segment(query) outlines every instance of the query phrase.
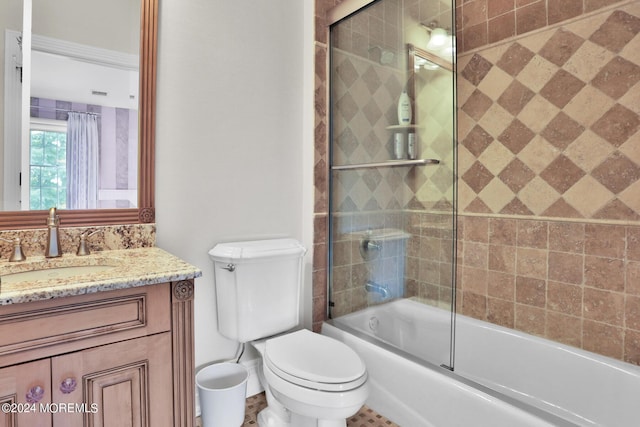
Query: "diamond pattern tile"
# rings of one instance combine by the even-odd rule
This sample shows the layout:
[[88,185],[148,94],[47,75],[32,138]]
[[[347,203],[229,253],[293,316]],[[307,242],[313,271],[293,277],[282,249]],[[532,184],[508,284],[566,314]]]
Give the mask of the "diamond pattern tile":
[[582,38],[569,31],[562,29],[556,32],[543,47],[540,51],[539,55],[554,64],[560,67],[571,57],[584,42]]
[[[453,108],[451,97],[453,90],[450,78],[438,78],[437,72],[416,77],[416,108],[414,114],[420,126],[414,130],[417,136],[420,156],[441,159],[441,164],[436,167],[414,168],[374,168],[333,172],[334,184],[333,205],[343,212],[359,212],[383,209],[404,209],[411,205],[417,207],[451,206],[453,195],[453,122],[449,112]],[[336,113],[333,125],[332,164],[350,164],[386,161],[393,158],[393,143],[394,133],[400,131],[389,126],[397,124],[397,99],[405,85],[406,73],[403,67],[395,68],[381,65],[370,60],[335,48],[331,59],[336,63],[332,99],[336,100],[333,106]],[[475,107],[472,100],[468,107],[475,111],[481,111],[483,103],[491,105],[492,101],[479,92]],[[480,149],[482,142],[472,143]]]
[[617,56],[601,69],[601,70],[592,80],[591,84],[612,98],[617,99],[626,94],[630,88],[640,81],[640,66]]
[[535,133],[517,119],[514,119],[504,132],[497,139],[504,144],[507,148],[515,154],[519,153],[534,137]]
[[561,111],[554,119],[550,121],[546,128],[542,131],[541,135],[554,146],[560,149],[564,149],[575,140],[584,132],[585,128]]
[[591,128],[594,132],[616,147],[618,147],[625,143],[631,136],[635,135],[640,127],[640,117],[632,111],[620,104],[616,104],[595,123]]
[[488,47],[460,57],[459,64],[463,64],[459,78],[461,87],[469,87],[464,104],[460,105],[459,128],[468,130],[461,139],[459,151],[460,209],[467,212],[569,218],[592,218],[633,221],[640,220],[640,72],[640,8],[628,3],[562,25],[522,36],[506,43]]
[[559,69],[556,73],[547,83],[540,92],[542,96],[558,108],[562,108],[586,85],[581,80],[563,69]]

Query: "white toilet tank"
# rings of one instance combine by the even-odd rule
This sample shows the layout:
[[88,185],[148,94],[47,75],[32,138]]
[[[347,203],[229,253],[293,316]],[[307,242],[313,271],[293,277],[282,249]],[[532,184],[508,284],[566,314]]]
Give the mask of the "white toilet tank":
[[306,249],[295,239],[272,239],[265,240],[223,243],[217,245],[208,252],[214,263],[214,271],[216,288],[218,329],[221,334],[230,339],[240,342],[247,342],[266,337],[291,329],[299,323],[299,298],[302,280],[302,261]]

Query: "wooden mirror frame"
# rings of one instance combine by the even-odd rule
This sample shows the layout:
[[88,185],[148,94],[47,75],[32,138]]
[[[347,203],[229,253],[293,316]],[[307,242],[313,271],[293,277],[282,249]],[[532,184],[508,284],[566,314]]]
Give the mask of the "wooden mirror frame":
[[[141,0],[140,51],[140,71],[139,75],[140,83],[139,103],[138,190],[138,208],[113,209],[59,210],[60,222],[62,227],[149,223],[155,222],[154,194],[155,184],[155,133],[156,99],[156,77],[158,22],[158,0]],[[0,212],[0,230],[36,228],[45,228],[46,224],[47,211],[14,211]]]

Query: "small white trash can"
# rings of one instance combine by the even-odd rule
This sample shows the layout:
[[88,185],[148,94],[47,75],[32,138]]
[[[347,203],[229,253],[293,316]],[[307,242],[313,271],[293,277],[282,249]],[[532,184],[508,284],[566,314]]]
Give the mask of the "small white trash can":
[[197,372],[195,380],[198,389],[203,427],[231,427],[240,426],[244,423],[245,411],[246,389],[248,377],[248,370],[240,364],[224,362],[210,365]]

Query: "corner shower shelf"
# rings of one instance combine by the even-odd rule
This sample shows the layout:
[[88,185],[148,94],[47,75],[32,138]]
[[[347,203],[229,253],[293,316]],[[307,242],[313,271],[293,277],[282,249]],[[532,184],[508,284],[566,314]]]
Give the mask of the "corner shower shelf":
[[393,160],[381,162],[354,164],[332,166],[331,169],[334,170],[339,170],[362,169],[367,168],[388,167],[411,166],[438,165],[440,161],[436,159],[417,159],[415,160]]

